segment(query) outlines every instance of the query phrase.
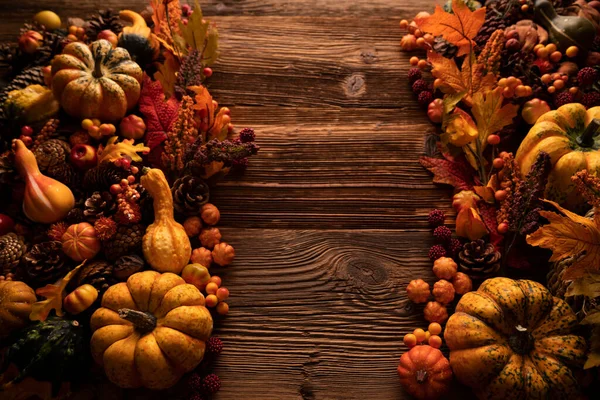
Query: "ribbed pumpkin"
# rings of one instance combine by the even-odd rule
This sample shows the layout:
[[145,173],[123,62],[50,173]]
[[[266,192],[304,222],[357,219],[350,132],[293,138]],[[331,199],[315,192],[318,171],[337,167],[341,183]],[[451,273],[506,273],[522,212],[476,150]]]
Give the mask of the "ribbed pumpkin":
[[83,222],[78,224],[71,225],[63,235],[62,238],[62,249],[65,254],[75,261],[82,261],[86,259],[91,259],[101,250],[101,243],[96,234],[94,227],[88,223]]
[[111,286],[102,297],[102,307],[92,315],[91,322],[93,333],[91,341],[92,355],[96,362],[103,366],[108,378],[114,383],[123,388],[134,388],[142,386],[153,389],[165,389],[175,384],[183,374],[196,368],[203,358],[205,350],[205,342],[211,335],[213,323],[210,313],[204,306],[204,297],[195,286],[188,284],[180,277],[171,273],[160,274],[154,271],[144,271],[131,276],[127,281]]
[[13,332],[26,326],[29,322],[29,316],[31,312],[32,306],[37,300],[36,296],[32,288],[20,281],[0,281],[0,338],[4,338],[8,336]]
[[128,51],[119,47],[113,49],[111,43],[106,40],[99,40],[88,46],[80,42],[73,42],[64,47],[63,53],[54,57],[51,70],[52,82],[52,88],[54,95],[68,114],[79,119],[88,118],[97,118],[103,121],[115,121],[124,117],[127,111],[131,109],[136,105],[140,95],[140,84],[143,73],[138,64],[131,60]]
[[457,304],[456,311],[449,319],[443,336],[450,350],[450,364],[458,380],[474,389],[475,394],[482,399],[578,399],[578,385],[571,368],[581,368],[586,354],[586,344],[585,339],[572,333],[577,324],[576,316],[565,301],[555,297],[541,284],[528,280],[513,280],[506,278],[493,278],[483,282],[477,291],[465,294]]
[[147,227],[142,244],[144,257],[153,269],[162,272],[171,272],[179,274],[188,263],[192,252],[190,241],[182,225],[176,222],[174,218],[173,203],[171,190],[163,172],[159,169],[150,169],[141,179],[141,184],[150,194],[153,198],[153,202],[155,217],[154,223]]
[[401,384],[409,394],[420,400],[433,400],[439,398],[447,393],[452,379],[452,372],[449,362],[444,356],[441,351],[428,345],[417,345],[401,356],[399,365],[397,369],[400,377]]
[[592,173],[600,173],[600,138],[595,137],[600,125],[600,113],[600,107],[594,107],[587,110],[583,105],[576,103],[570,103],[544,114],[540,117],[522,142],[517,152],[515,159],[520,168],[520,172],[524,176],[528,173],[540,152],[546,152],[551,156],[552,168],[546,188],[545,197],[557,202],[567,209],[577,210],[586,203],[575,189],[571,177],[578,171],[586,169]]

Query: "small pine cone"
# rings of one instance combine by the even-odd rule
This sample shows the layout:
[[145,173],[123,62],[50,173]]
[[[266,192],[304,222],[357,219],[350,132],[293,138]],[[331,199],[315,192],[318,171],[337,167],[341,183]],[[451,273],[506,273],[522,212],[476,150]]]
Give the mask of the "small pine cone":
[[482,239],[478,239],[464,245],[458,256],[459,260],[459,270],[468,275],[475,280],[483,280],[488,278],[495,274],[500,268],[501,253],[496,250],[493,244],[487,243]]
[[15,168],[14,157],[12,151],[6,151],[0,155],[0,184],[7,185],[15,183],[19,177],[19,176]]
[[86,171],[83,178],[83,188],[90,191],[105,190],[109,190],[111,185],[119,183],[122,179],[126,179],[131,173],[113,163],[105,162],[97,166]]
[[44,125],[38,134],[34,136],[34,141],[31,150],[35,153],[36,149],[44,143],[49,140],[54,136],[57,129],[60,123],[59,119],[49,119]]
[[80,208],[74,208],[68,212],[66,217],[66,221],[70,224],[76,224],[81,222],[85,222],[86,218],[84,214],[84,210]]
[[21,238],[14,233],[9,233],[0,237],[0,271],[4,274],[10,273],[18,265],[21,258],[26,253],[27,247]]
[[115,262],[113,268],[113,275],[117,280],[125,282],[129,277],[135,273],[139,272],[144,269],[145,265],[144,259],[142,257],[135,255],[127,255],[118,258]]
[[112,216],[117,210],[117,205],[113,196],[110,192],[105,191],[103,192],[94,192],[85,202],[85,208],[83,213],[87,220],[94,223],[98,218]]
[[62,250],[62,243],[58,241],[49,241],[34,245],[23,257],[23,261],[19,269],[19,276],[34,289],[53,283],[65,276],[72,267]]
[[85,22],[86,35],[92,40],[96,40],[99,33],[104,30],[110,30],[117,35],[122,32],[123,26],[118,14],[110,9],[106,10],[100,10],[95,14],[89,17]]
[[432,47],[433,51],[443,56],[443,57],[451,59],[454,58],[458,51],[458,47],[447,41],[441,36],[437,36],[434,40],[434,43]]
[[103,244],[105,255],[108,260],[113,261],[123,256],[141,252],[142,238],[145,232],[145,226],[140,224],[136,224],[134,225],[120,225],[112,239],[104,243]]
[[101,296],[109,287],[117,282],[113,275],[113,267],[109,262],[102,260],[92,260],[82,267],[77,276],[77,287],[85,284],[89,284],[95,287]]
[[47,169],[47,175],[68,186],[74,186],[78,180],[77,173],[75,169],[71,164],[67,162],[63,162],[52,166]]
[[35,148],[34,154],[40,170],[45,171],[54,166],[60,164],[64,164],[71,150],[68,143],[58,139],[50,139],[43,142]]
[[199,214],[202,206],[208,202],[209,198],[209,187],[202,179],[191,175],[185,175],[175,181],[172,188],[171,188],[174,201],[174,207],[176,211],[186,216],[193,216]]

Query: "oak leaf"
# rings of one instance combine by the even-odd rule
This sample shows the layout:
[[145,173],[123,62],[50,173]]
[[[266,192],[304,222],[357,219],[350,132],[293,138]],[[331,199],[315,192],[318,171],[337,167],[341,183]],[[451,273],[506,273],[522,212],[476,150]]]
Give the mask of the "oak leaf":
[[32,305],[32,311],[29,317],[31,321],[45,321],[53,308],[57,316],[61,318],[64,314],[62,308],[63,300],[65,296],[65,289],[78,270],[86,263],[84,262],[72,270],[63,278],[55,284],[49,284],[36,290],[36,294],[46,298],[46,300],[38,301]]
[[600,267],[600,230],[593,220],[578,215],[561,207],[557,203],[544,199],[545,203],[552,205],[564,215],[548,211],[539,211],[540,215],[548,220],[549,224],[541,227],[531,234],[527,235],[527,243],[533,246],[537,246],[552,250],[552,255],[548,261],[558,261],[568,257],[576,257],[575,261],[563,274],[563,280],[572,280],[584,277],[587,273],[598,271]]
[[457,57],[471,53],[475,43],[472,39],[477,35],[485,20],[486,8],[482,7],[472,12],[467,5],[461,0],[452,0],[452,13],[445,12],[441,6],[437,4],[434,14],[426,17],[419,17],[415,18],[415,22],[421,31],[432,34],[434,36],[442,36],[445,40],[458,47]]
[[145,142],[152,150],[166,140],[168,131],[170,131],[171,125],[177,117],[180,103],[174,96],[166,100],[162,86],[159,81],[153,81],[145,74],[142,84],[142,88],[139,103],[139,110],[143,115],[147,128],[145,138]]

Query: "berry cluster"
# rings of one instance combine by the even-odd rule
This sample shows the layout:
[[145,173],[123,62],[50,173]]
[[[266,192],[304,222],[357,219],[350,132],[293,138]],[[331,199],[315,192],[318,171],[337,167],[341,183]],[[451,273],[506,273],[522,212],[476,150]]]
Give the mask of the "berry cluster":
[[223,351],[223,342],[218,338],[213,336],[209,338],[206,344],[206,355],[209,362],[204,362],[189,377],[187,381],[188,387],[190,392],[188,396],[189,400],[206,400],[219,391],[221,387],[221,381],[217,374],[207,372],[207,370],[216,356],[217,356]]
[[436,209],[431,211],[428,216],[428,223],[433,228],[433,236],[438,244],[432,246],[429,251],[429,258],[433,261],[446,256],[456,256],[462,248],[462,243],[457,239],[452,237],[452,232],[448,227],[444,226],[445,216],[444,212]]
[[442,333],[442,327],[438,322],[433,322],[428,325],[428,330],[426,331],[420,328],[415,329],[412,333],[406,334],[403,339],[403,342],[407,347],[412,348],[418,345],[428,345],[438,349],[442,346],[443,342],[441,335]]

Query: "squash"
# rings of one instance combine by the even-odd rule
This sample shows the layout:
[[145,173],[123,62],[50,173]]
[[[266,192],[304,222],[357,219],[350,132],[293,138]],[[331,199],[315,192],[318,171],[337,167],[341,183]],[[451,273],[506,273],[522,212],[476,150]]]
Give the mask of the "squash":
[[160,43],[147,24],[143,16],[131,10],[123,10],[119,12],[119,18],[132,24],[131,26],[125,26],[120,34],[118,38],[118,46],[127,49],[133,60],[143,66],[150,64],[155,59],[160,55]]
[[182,225],[176,222],[174,218],[173,201],[170,188],[163,172],[159,169],[151,169],[141,177],[141,185],[152,195],[155,215],[154,223],[147,227],[142,243],[144,257],[153,269],[162,272],[171,272],[179,274],[188,263],[192,252],[190,241]]
[[99,40],[92,43],[89,48],[86,44],[79,42],[73,42],[64,47],[63,53],[54,57],[51,66],[52,88],[55,97],[68,114],[78,119],[95,118],[105,121],[117,121],[124,117],[127,111],[132,109],[136,105],[140,95],[140,85],[143,73],[138,64],[131,60],[128,51],[119,47],[114,49],[108,40]]
[[205,350],[205,343],[212,333],[213,321],[209,311],[204,307],[205,301],[204,297],[196,287],[190,284],[186,284],[183,278],[171,273],[160,274],[154,271],[144,271],[133,275],[125,282],[111,286],[104,295],[101,303],[102,307],[95,311],[91,318],[92,331],[91,350],[94,361],[103,366],[109,380],[123,388],[147,387],[153,389],[165,389],[177,383],[183,374],[192,370],[202,361]]
[[10,91],[7,96],[7,98],[3,105],[4,112],[9,119],[14,119],[24,124],[32,124],[41,121],[46,121],[59,112],[59,105],[53,95],[51,90],[46,87],[36,84],[21,89]]
[[400,377],[400,381],[404,389],[411,395],[420,400],[432,400],[440,397],[448,392],[452,378],[452,372],[448,361],[439,350],[428,345],[417,345],[401,356],[399,365],[397,369]]
[[0,338],[5,338],[15,331],[24,328],[29,322],[29,315],[31,312],[32,306],[37,300],[33,289],[24,283],[19,281],[0,281]]
[[550,154],[552,166],[545,192],[545,197],[557,202],[567,209],[578,211],[586,203],[576,190],[571,178],[578,171],[586,169],[593,174],[600,172],[600,139],[594,136],[600,126],[600,107],[593,107],[586,111],[583,105],[576,103],[570,103],[544,114],[539,118],[522,142],[516,154],[515,161],[519,165],[521,174],[525,176],[530,170],[540,151]]
[[63,299],[63,306],[66,311],[71,314],[75,315],[80,313],[86,310],[94,304],[98,297],[99,293],[97,289],[93,286],[89,284],[84,284],[77,288]]
[[11,363],[16,365],[19,370],[19,374],[4,386],[5,388],[18,383],[29,377],[41,381],[52,383],[53,396],[57,395],[63,382],[78,382],[87,375],[90,362],[90,354],[88,344],[88,337],[84,328],[78,321],[54,317],[50,317],[46,321],[34,323],[20,332],[15,342],[8,347],[2,369],[5,370]]
[[68,227],[68,228],[61,238],[63,252],[73,260],[79,262],[87,259],[91,259],[97,255],[101,249],[101,243],[93,226],[87,222],[83,222],[78,224],[74,224]]
[[578,398],[578,384],[572,369],[581,367],[586,357],[586,343],[584,338],[572,333],[577,326],[577,317],[566,302],[553,296],[545,287],[535,281],[494,278],[483,282],[477,291],[465,294],[457,304],[456,311],[447,322],[444,336],[450,351],[450,363],[455,375],[460,382],[471,387],[480,399],[573,399]]

